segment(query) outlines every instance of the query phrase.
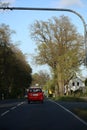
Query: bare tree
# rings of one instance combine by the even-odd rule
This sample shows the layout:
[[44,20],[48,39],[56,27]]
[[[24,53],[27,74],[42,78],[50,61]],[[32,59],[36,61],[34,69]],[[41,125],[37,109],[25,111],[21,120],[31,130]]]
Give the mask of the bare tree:
[[68,17],[64,16],[60,16],[60,18],[54,17],[50,19],[49,18],[47,22],[41,21],[34,21],[36,22],[32,25],[31,26],[31,36],[35,41],[37,45],[37,47],[38,53],[36,57],[35,55],[36,62],[39,64],[47,64],[52,68],[54,75],[54,76],[57,80],[57,88],[56,90],[57,94],[62,95],[63,95],[64,91],[64,85],[73,74],[75,70],[76,71],[77,71],[79,66],[83,61],[84,54],[83,51],[83,36],[82,36],[77,32],[76,28],[70,21]]

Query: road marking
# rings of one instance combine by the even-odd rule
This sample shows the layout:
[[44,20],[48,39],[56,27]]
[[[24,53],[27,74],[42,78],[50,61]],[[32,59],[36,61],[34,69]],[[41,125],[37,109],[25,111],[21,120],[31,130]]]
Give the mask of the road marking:
[[21,105],[20,103],[16,105],[18,106],[17,107]]
[[10,109],[6,111],[1,114],[1,117],[5,115],[12,110],[16,109],[17,107],[25,103],[25,101],[20,103],[19,103],[15,106],[11,107]]
[[9,109],[13,110],[17,107],[15,106]]
[[69,110],[58,103],[49,99],[49,101],[54,103],[58,106],[59,106],[66,111],[72,115],[81,122],[87,126],[87,122],[86,122],[82,119]]
[[25,103],[25,102],[26,101],[22,102],[16,105],[19,106]]
[[8,110],[1,114],[1,116],[2,116],[6,115],[9,111],[10,113],[10,110]]

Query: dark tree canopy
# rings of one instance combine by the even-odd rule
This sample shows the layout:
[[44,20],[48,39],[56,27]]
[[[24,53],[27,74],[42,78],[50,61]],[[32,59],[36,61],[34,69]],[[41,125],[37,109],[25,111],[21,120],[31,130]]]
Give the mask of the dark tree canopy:
[[3,93],[5,96],[5,98],[9,98],[9,96],[12,97],[17,97],[19,95],[23,96],[25,89],[29,87],[32,81],[32,75],[31,77],[32,70],[29,64],[26,59],[26,57],[13,43],[11,39],[11,35],[15,32],[12,30],[11,30],[9,26],[4,24],[1,24],[0,27],[0,99]]

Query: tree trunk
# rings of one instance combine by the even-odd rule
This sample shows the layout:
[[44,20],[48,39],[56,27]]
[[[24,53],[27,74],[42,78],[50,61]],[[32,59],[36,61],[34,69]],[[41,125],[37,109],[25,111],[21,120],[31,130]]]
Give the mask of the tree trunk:
[[55,86],[55,97],[58,97],[59,95],[59,88],[57,83]]
[[62,72],[61,67],[58,63],[57,70],[57,81],[59,90],[58,94],[59,92],[59,96],[65,95],[64,94],[64,80],[62,76]]

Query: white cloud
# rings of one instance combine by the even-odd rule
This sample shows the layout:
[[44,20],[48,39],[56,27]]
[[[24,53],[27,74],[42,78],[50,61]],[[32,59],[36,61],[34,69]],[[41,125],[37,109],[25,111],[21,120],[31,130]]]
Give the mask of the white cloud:
[[1,0],[2,3],[7,3],[11,4],[11,5],[15,3],[16,0]]
[[84,5],[82,1],[80,0],[59,0],[59,1],[55,3],[56,7],[61,7],[59,8],[63,7],[67,7],[74,6],[83,7]]

